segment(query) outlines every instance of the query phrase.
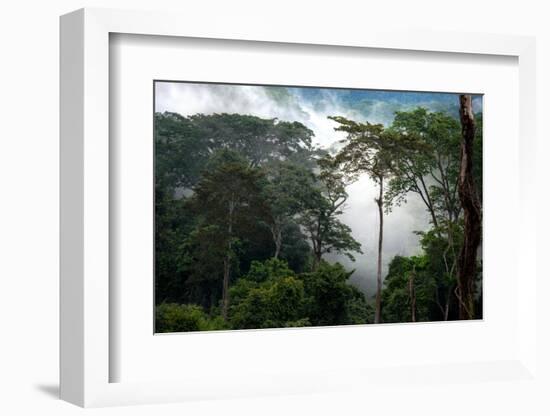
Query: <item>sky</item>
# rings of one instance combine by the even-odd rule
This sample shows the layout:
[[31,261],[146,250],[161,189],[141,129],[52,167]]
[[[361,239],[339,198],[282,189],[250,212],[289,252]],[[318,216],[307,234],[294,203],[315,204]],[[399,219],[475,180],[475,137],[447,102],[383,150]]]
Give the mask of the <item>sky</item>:
[[[358,121],[383,124],[387,126],[392,122],[395,112],[408,110],[421,106],[433,111],[443,111],[457,116],[459,105],[458,94],[444,93],[361,90],[301,87],[263,86],[172,82],[155,82],[155,112],[170,111],[186,116],[196,114],[231,113],[248,114],[264,118],[276,118],[286,121],[300,121],[314,132],[313,144],[328,149],[346,136],[334,130],[336,123],[326,117],[331,116],[342,116]],[[374,199],[377,194],[377,186],[364,174],[359,180],[348,187],[349,198],[340,220],[352,228],[354,238],[362,244],[363,255],[356,255],[356,261],[352,262],[343,256],[331,256],[329,260],[339,261],[350,269],[356,269],[350,280],[369,296],[375,295],[378,230],[378,211]],[[387,264],[396,255],[410,256],[420,252],[418,237],[414,232],[429,229],[428,215],[422,202],[416,195],[409,195],[406,203],[393,209],[384,219],[383,274],[387,273]],[[476,95],[473,99],[474,112],[482,111],[482,98]]]

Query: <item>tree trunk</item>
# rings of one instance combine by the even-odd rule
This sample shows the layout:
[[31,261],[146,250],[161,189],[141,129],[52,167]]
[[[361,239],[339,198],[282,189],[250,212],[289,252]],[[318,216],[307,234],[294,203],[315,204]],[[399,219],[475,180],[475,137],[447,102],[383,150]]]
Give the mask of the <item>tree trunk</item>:
[[320,216],[317,220],[316,228],[314,234],[311,238],[313,247],[314,256],[313,260],[312,271],[317,271],[319,267],[322,257],[323,243],[321,235],[321,221]]
[[379,227],[378,250],[377,273],[377,288],[376,297],[375,314],[375,318],[374,323],[381,323],[381,301],[382,279],[382,255],[383,233],[383,176],[379,176],[379,197],[375,200],[378,206],[379,212]]
[[[437,231],[438,235],[440,234],[438,221],[435,212],[433,204],[427,187],[423,177],[421,176],[420,175],[420,179],[425,195],[426,195],[424,200],[424,196],[423,198],[432,218],[432,221],[434,226]],[[421,195],[422,197],[422,191],[420,191]],[[418,185],[417,188],[418,190]]]
[[229,251],[224,259],[224,269],[223,282],[222,305],[222,316],[225,321],[227,321],[228,315],[229,293],[230,266],[231,260]]
[[409,280],[409,294],[411,310],[411,322],[416,322],[416,298],[414,282],[415,277],[414,274],[414,270],[410,273]]
[[451,297],[453,292],[452,287],[452,286],[450,287],[448,291],[445,302],[444,315],[444,321],[448,321],[450,306]]
[[281,232],[279,231],[275,240],[275,250],[274,257],[276,260],[279,256],[281,250],[282,244],[282,239]]
[[462,127],[461,157],[459,181],[459,195],[464,214],[464,241],[459,255],[457,281],[457,289],[459,308],[459,319],[474,319],[474,304],[475,278],[477,262],[477,252],[481,239],[481,206],[476,191],[473,174],[473,146],[475,135],[475,122],[470,95],[460,95],[460,116]]
[[276,260],[279,257],[282,245],[282,235],[281,226],[279,223],[275,223],[271,228],[271,230],[275,247],[275,252],[273,256]]
[[232,235],[233,215],[235,207],[235,202],[232,200],[229,201],[228,224],[228,243],[226,255],[223,262],[224,266],[223,280],[222,303],[222,317],[226,322],[228,317],[229,295],[229,288],[230,274],[231,262],[232,240]]
[[320,246],[319,248],[314,249],[314,261],[312,267],[312,271],[317,271],[320,265],[321,260],[322,258],[322,254]]

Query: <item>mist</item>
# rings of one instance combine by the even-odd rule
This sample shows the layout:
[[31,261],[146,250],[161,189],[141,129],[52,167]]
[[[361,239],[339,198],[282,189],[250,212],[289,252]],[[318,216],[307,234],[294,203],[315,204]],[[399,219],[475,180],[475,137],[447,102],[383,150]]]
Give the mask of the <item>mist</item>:
[[[380,91],[348,90],[321,88],[247,86],[214,84],[197,84],[181,82],[155,82],[155,112],[174,112],[186,116],[195,114],[232,113],[247,114],[265,118],[275,118],[286,121],[299,121],[315,132],[314,145],[327,149],[335,145],[346,136],[333,130],[337,124],[326,117],[330,116],[342,116],[359,121],[390,125],[396,112],[421,106],[433,111],[444,111],[456,116],[458,109],[457,94]],[[376,267],[379,219],[375,199],[379,189],[365,173],[359,180],[348,187],[349,198],[340,219],[353,229],[353,236],[362,246],[363,254],[357,254],[355,263],[343,256],[329,255],[327,259],[341,262],[347,268],[356,270],[350,280],[369,297],[374,296],[376,288]],[[417,195],[411,194],[401,206],[396,206],[384,219],[383,276],[387,273],[388,263],[396,255],[409,256],[420,253],[419,238],[414,232],[429,229],[429,217],[424,205]],[[481,99],[477,96],[474,100],[474,108],[480,109]]]

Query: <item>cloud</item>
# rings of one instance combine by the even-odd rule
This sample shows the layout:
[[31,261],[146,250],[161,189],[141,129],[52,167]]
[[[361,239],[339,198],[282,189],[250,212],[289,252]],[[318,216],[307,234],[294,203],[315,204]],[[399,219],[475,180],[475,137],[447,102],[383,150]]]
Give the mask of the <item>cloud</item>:
[[[345,136],[341,133],[333,131],[336,123],[326,118],[331,115],[338,115],[361,121],[389,125],[393,119],[395,111],[402,111],[422,106],[433,111],[445,111],[458,116],[458,96],[454,94],[330,89],[273,87],[217,84],[200,84],[177,82],[156,82],[155,112],[171,111],[184,115],[222,113],[237,113],[253,115],[264,118],[276,118],[289,121],[299,121],[314,131],[315,135],[314,143],[327,149]],[[348,188],[349,198],[341,220],[352,228],[354,237],[362,244],[363,255],[357,256],[357,262],[352,262],[342,256],[332,256],[330,260],[337,260],[356,271],[351,280],[371,297],[375,293],[378,231],[378,210],[374,199],[377,194],[377,186],[365,175]],[[384,219],[383,274],[387,273],[388,262],[396,255],[410,256],[419,253],[418,236],[413,232],[428,229],[429,221],[424,205],[416,195],[410,195],[407,203],[395,208]],[[479,112],[482,107],[482,97],[477,95],[474,99],[474,109]]]
[[340,133],[334,132],[335,123],[327,119],[327,116],[336,114],[352,116],[350,112],[338,107],[333,97],[327,92],[323,101],[306,101],[297,90],[279,87],[244,86],[236,85],[156,82],[155,111],[159,112],[170,111],[185,115],[190,115],[198,113],[210,114],[217,113],[234,113],[249,114],[264,118],[276,118],[287,121],[299,121],[315,132],[315,144],[326,147],[336,140],[343,137]]

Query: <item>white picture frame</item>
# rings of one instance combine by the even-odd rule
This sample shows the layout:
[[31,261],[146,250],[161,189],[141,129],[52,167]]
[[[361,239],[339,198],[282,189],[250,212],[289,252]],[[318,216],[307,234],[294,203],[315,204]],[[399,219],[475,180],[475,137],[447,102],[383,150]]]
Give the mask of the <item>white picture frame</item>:
[[60,394],[62,399],[84,407],[181,401],[199,398],[252,396],[266,394],[323,392],[349,388],[353,385],[372,385],[375,380],[389,380],[396,376],[406,379],[411,370],[400,372],[396,369],[380,368],[365,373],[348,369],[330,370],[323,379],[318,373],[302,374],[281,373],[275,377],[258,380],[243,380],[226,388],[228,380],[222,375],[218,381],[196,378],[182,381],[119,383],[110,382],[109,367],[113,357],[109,347],[110,270],[109,249],[109,179],[109,35],[113,33],[248,41],[277,42],[284,44],[329,45],[341,47],[374,48],[461,54],[505,55],[517,58],[519,63],[519,110],[520,218],[518,250],[519,264],[525,275],[518,292],[520,330],[518,354],[505,361],[466,364],[446,363],[416,367],[412,379],[433,380],[442,370],[465,382],[479,382],[480,378],[470,377],[475,372],[518,382],[529,380],[537,382],[536,348],[537,344],[535,251],[533,247],[536,227],[535,217],[527,211],[534,194],[531,180],[535,167],[535,42],[533,38],[502,35],[451,33],[381,31],[350,27],[347,31],[329,34],[320,28],[302,32],[300,28],[288,27],[283,31],[275,24],[247,25],[244,19],[236,33],[234,23],[221,20],[209,28],[193,17],[174,14],[97,9],[83,9],[61,17],[61,217]]

